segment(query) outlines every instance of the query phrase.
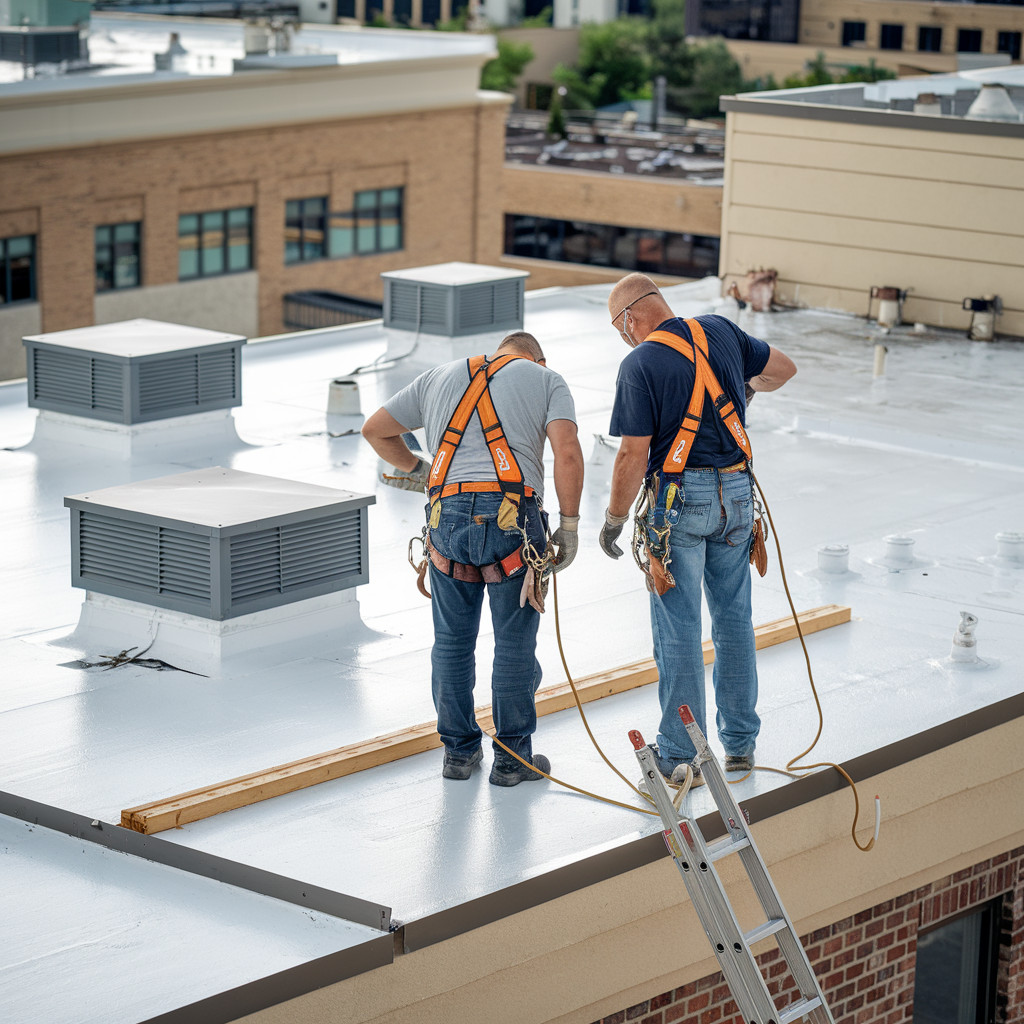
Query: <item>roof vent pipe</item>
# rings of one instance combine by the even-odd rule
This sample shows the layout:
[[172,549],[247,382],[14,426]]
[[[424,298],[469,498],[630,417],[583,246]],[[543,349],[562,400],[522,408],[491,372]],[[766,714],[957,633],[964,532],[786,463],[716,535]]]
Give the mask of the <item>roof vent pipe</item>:
[[961,611],[961,620],[953,637],[950,657],[951,661],[962,664],[978,662],[977,641],[974,635],[974,631],[978,623],[977,617],[971,613]]
[[845,544],[827,544],[819,547],[817,553],[818,568],[820,572],[835,575],[841,575],[848,572],[849,546]]
[[340,378],[332,381],[329,388],[327,411],[328,415],[360,415],[361,411],[360,397],[358,383],[355,379]]
[[886,548],[885,561],[888,565],[912,567],[915,563],[913,549],[915,542],[913,538],[903,535],[890,535],[885,537]]
[[969,119],[980,119],[1021,122],[1021,115],[1004,86],[996,83],[984,83],[975,99],[964,116]]
[[941,103],[937,95],[933,92],[926,92],[918,94],[912,111],[917,114],[936,115],[942,115],[942,109]]
[[1024,533],[1014,532],[1001,532],[996,534],[995,538],[997,546],[997,558],[1016,567],[1024,568]]

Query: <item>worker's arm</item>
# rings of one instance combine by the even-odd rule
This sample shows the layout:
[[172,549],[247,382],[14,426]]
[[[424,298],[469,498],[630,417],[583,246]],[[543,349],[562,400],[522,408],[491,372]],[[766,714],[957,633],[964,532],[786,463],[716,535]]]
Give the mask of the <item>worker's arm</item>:
[[401,436],[408,430],[384,409],[380,408],[364,423],[362,434],[377,454],[387,463],[407,473],[415,469],[421,460],[413,454]]
[[761,373],[751,378],[748,384],[754,392],[768,392],[776,390],[781,387],[795,375],[797,371],[795,364],[787,355],[771,345],[768,361]]
[[584,478],[584,460],[579,442],[576,424],[572,420],[558,419],[548,423],[546,432],[554,457],[553,474],[560,512],[560,521],[550,540],[556,549],[555,568],[556,573],[569,566],[576,555],[578,544],[579,507]]
[[622,557],[622,551],[615,542],[621,533],[624,525],[628,519],[630,508],[643,482],[647,466],[651,439],[651,435],[643,437],[633,436],[623,436],[614,464],[609,504],[606,514],[606,520],[601,532],[599,540],[602,550],[612,558]]

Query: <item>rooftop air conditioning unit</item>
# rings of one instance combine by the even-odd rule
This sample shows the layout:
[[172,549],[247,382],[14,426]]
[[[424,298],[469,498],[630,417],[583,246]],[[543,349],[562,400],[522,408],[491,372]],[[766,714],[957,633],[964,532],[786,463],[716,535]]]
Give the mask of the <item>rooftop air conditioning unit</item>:
[[529,272],[482,265],[454,262],[443,264],[382,273],[384,281],[384,327],[448,337],[458,337],[494,332],[508,332],[522,329],[524,313],[524,282]]
[[141,319],[24,337],[26,347],[29,407],[117,424],[135,424],[234,407],[241,404],[241,368],[240,349],[246,340],[243,336]]
[[223,620],[353,588],[368,581],[367,508],[375,497],[306,483],[215,467],[68,496],[63,503],[71,512],[72,585],[94,592],[215,620]]

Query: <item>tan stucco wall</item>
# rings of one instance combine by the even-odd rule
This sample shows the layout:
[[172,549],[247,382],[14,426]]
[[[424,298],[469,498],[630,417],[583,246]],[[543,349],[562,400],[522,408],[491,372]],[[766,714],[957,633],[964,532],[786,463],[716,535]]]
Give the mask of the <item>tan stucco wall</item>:
[[912,74],[956,71],[956,53],[925,53],[843,47],[836,45],[802,45],[743,40],[725,40],[727,48],[740,65],[745,79],[752,80],[773,74],[779,87],[789,75],[806,73],[808,64],[816,59],[819,52],[824,53],[827,65],[834,74],[844,67],[867,65],[873,59],[877,66],[891,70],[901,77]]
[[141,317],[255,337],[258,332],[258,272],[252,271],[178,283],[105,292],[95,295],[95,324],[113,323]]
[[9,380],[26,376],[25,350],[22,341],[23,337],[40,333],[41,329],[41,313],[39,304],[35,302],[25,302],[7,306],[0,306],[0,380]]
[[[881,23],[904,25],[903,54],[907,59],[911,51],[917,60],[918,26],[943,27],[942,52],[952,54],[956,52],[958,29],[983,29],[982,53],[996,53],[998,31],[1024,31],[1024,7],[1004,4],[935,2],[923,3],[918,0],[802,0],[800,15],[800,43],[814,46],[840,46],[842,39],[842,21],[866,21],[866,48],[873,49],[879,45]],[[891,57],[894,51],[883,51]]]
[[635,175],[615,175],[602,172],[505,164],[503,175],[503,203],[505,212],[579,221],[688,233],[717,237],[720,233],[722,187],[697,185],[684,181]]
[[527,43],[533,48],[535,58],[525,66],[517,84],[516,97],[520,107],[525,104],[527,86],[531,83],[552,84],[551,73],[560,62],[570,66],[575,64],[578,56],[579,28],[511,28],[501,30],[497,35],[518,44]]
[[[425,949],[399,957],[390,965],[244,1018],[250,1024],[408,1024],[474,1024],[483,1019],[501,1024],[587,1024],[605,1014],[711,973],[717,968],[675,866],[667,858]],[[847,789],[754,825],[754,834],[789,912],[801,934],[1024,843],[1024,720],[1016,720],[875,777],[861,786],[862,807],[876,791],[882,796],[883,822],[879,846],[870,854],[859,853],[849,838],[853,799]],[[744,927],[754,924],[752,892],[737,885],[743,874],[737,858],[718,862]]]
[[726,172],[720,272],[727,280],[756,268],[771,267],[779,271],[778,298],[788,304],[842,309],[864,314],[871,285],[885,285],[912,289],[903,312],[905,320],[966,329],[971,315],[961,309],[962,299],[993,293],[1002,296],[1005,312],[997,324],[998,333],[1024,336],[1024,240],[1018,226],[1024,222],[1024,139],[858,125],[840,122],[729,112],[726,135]]
[[[94,280],[94,226],[130,220],[143,221],[142,290],[136,295],[165,308],[170,294],[159,290],[178,285],[178,214],[246,205],[254,206],[254,261],[259,283],[258,324],[248,335],[283,332],[283,295],[294,290],[325,289],[380,299],[382,271],[455,260],[497,264],[504,244],[501,196],[505,113],[510,96],[480,92],[472,104],[413,113],[326,121],[0,156],[0,237],[31,232],[37,236],[37,282],[42,321],[33,330],[53,331],[93,324],[95,315],[123,318],[110,310],[134,307],[136,296],[96,296]],[[390,253],[284,266],[284,203],[289,199],[329,195],[333,211],[350,210],[355,190],[405,186],[404,249]],[[0,366],[21,366],[20,341],[0,326]],[[231,292],[231,303],[241,302],[231,278],[212,278]],[[183,308],[173,319],[190,324],[199,316]],[[208,292],[200,287],[192,295],[207,310]]]

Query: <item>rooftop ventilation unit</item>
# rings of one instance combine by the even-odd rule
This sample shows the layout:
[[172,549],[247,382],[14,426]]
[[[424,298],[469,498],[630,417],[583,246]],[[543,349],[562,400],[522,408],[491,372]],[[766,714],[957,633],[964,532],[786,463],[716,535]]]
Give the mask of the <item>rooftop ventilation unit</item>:
[[384,280],[384,326],[426,334],[455,337],[522,329],[524,312],[524,282],[528,272],[474,264],[453,262],[444,264],[381,273]]
[[353,588],[368,581],[367,548],[367,509],[375,497],[305,483],[216,467],[65,497],[65,506],[71,509],[72,586],[215,620],[223,620]]
[[241,404],[241,371],[240,348],[247,340],[242,336],[142,319],[25,337],[28,374],[28,403],[30,407],[118,424],[134,424],[235,407]]

